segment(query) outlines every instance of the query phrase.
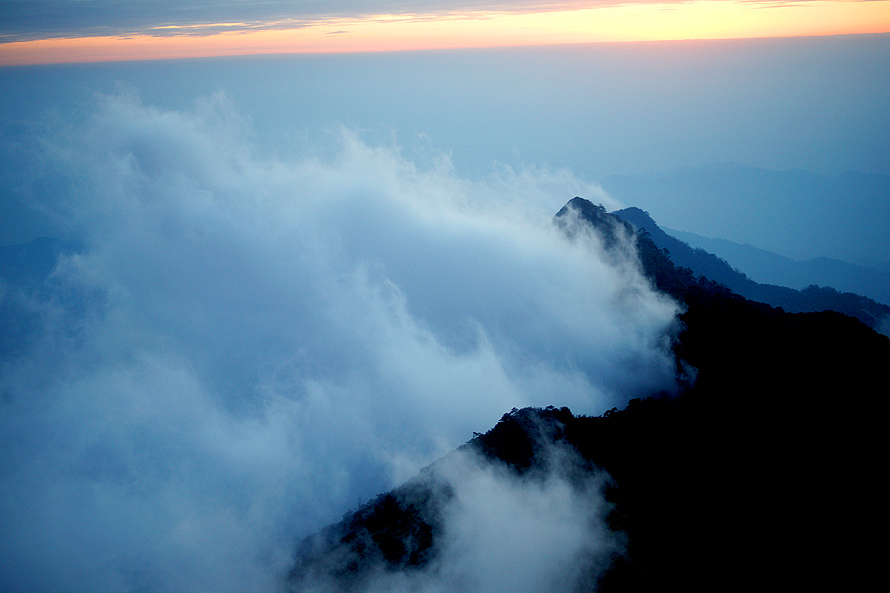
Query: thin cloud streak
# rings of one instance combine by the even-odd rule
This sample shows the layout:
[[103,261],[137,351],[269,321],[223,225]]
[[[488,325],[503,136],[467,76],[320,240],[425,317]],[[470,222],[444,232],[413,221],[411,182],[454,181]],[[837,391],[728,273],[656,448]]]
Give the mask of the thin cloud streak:
[[208,34],[238,27],[244,30],[267,29],[290,29],[331,20],[360,19],[390,15],[417,18],[437,18],[453,16],[484,15],[491,12],[514,13],[572,10],[613,2],[588,2],[572,1],[542,2],[535,0],[508,2],[481,2],[454,0],[446,2],[415,2],[399,1],[370,2],[366,0],[338,0],[331,2],[299,2],[275,1],[259,3],[234,0],[209,4],[191,1],[177,2],[122,2],[104,1],[86,3],[55,0],[24,1],[20,0],[2,0],[0,7],[5,16],[0,27],[0,40],[17,41],[55,37],[72,37],[145,34],[151,35],[186,34]]
[[[383,18],[422,20],[461,19],[486,19],[496,15],[537,14],[582,10],[591,8],[657,4],[685,4],[689,2],[664,2],[660,0],[598,0],[588,1],[574,0],[543,2],[537,0],[499,1],[450,0],[445,2],[392,0],[385,2],[372,2],[365,0],[340,0],[332,2],[301,2],[297,4],[280,0],[258,3],[235,0],[208,4],[194,1],[143,1],[119,2],[102,0],[85,3],[60,0],[3,0],[0,4],[0,11],[4,16],[0,28],[0,41],[7,42],[31,41],[40,39],[146,35],[150,36],[195,35],[203,36],[232,31],[288,30],[336,22],[352,22]],[[769,6],[803,5],[822,0],[801,0],[792,3],[767,0],[746,0],[744,4]]]
[[[200,23],[155,23],[131,33],[114,33],[110,28],[73,31],[72,36],[13,41],[29,30],[24,26],[10,30],[5,43],[0,42],[0,65],[12,65],[122,61],[269,54],[391,52],[420,50],[561,45],[611,42],[792,37],[884,33],[890,31],[890,0],[839,2],[831,0],[806,0],[805,4],[753,4],[727,0],[701,0],[689,2],[597,4],[590,8],[544,12],[450,12],[432,14],[398,13],[351,17],[339,16],[261,20],[210,20]],[[800,8],[806,8],[806,18],[802,20]],[[759,10],[767,5],[774,10]]]

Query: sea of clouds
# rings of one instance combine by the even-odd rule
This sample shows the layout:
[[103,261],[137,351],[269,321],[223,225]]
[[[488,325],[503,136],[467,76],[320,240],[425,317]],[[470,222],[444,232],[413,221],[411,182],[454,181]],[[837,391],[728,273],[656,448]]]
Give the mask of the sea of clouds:
[[[642,394],[673,387],[674,369],[669,350],[678,306],[652,290],[632,258],[604,253],[594,235],[568,239],[550,224],[554,195],[560,205],[576,195],[617,208],[603,192],[563,171],[496,167],[482,180],[457,176],[444,153],[418,161],[394,144],[369,144],[357,130],[338,130],[327,145],[287,159],[265,150],[250,123],[223,94],[201,99],[188,109],[162,111],[126,92],[100,98],[79,120],[46,126],[22,160],[37,164],[20,195],[84,248],[61,258],[40,292],[4,284],[0,298],[15,299],[37,319],[23,346],[0,362],[0,587],[10,591],[270,591],[291,561],[295,542],[362,501],[409,478],[424,465],[490,427],[512,407],[557,405],[594,415]],[[463,506],[455,506],[449,545],[461,552],[478,591],[495,589],[491,549],[520,559],[513,566],[536,570],[525,558],[550,546],[565,557],[546,558],[547,570],[563,565],[590,544],[590,526],[597,497],[583,504],[558,476],[543,486],[515,485],[492,469],[463,474]],[[488,521],[527,535],[506,548],[478,529]],[[526,591],[551,588],[551,580],[525,575]]]

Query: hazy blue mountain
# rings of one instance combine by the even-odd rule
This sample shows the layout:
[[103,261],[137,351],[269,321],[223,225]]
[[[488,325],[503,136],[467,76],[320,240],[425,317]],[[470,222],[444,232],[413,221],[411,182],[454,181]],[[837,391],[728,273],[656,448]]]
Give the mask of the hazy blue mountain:
[[886,272],[890,272],[890,261],[882,260],[872,257],[865,257],[857,261],[856,264],[860,266]]
[[879,262],[874,261],[871,266],[853,264],[839,260],[823,257],[802,261],[798,261],[746,244],[741,244],[723,239],[703,237],[694,233],[664,228],[667,233],[687,243],[694,248],[701,248],[724,259],[733,267],[742,271],[755,282],[801,289],[811,285],[829,286],[838,290],[863,295],[885,304],[890,303],[890,270],[882,269]]
[[613,197],[625,204],[633,204],[647,211],[665,227],[683,229],[703,236],[718,237],[740,243],[750,243],[779,254],[799,260],[827,257],[853,262],[868,258],[884,261],[890,259],[890,199],[890,176],[850,172],[835,176],[819,174],[801,170],[775,171],[730,163],[722,163],[643,175],[610,176],[601,181],[602,187]]
[[633,207],[617,211],[615,215],[639,229],[645,230],[645,235],[650,238],[658,249],[665,250],[675,266],[689,269],[693,274],[724,285],[745,298],[782,308],[790,312],[814,312],[831,310],[855,317],[873,329],[882,328],[886,319],[890,318],[890,306],[879,303],[870,298],[849,292],[841,292],[831,287],[821,287],[811,284],[800,290],[773,284],[763,284],[756,282],[721,258],[700,248],[695,248],[663,231],[646,211]]

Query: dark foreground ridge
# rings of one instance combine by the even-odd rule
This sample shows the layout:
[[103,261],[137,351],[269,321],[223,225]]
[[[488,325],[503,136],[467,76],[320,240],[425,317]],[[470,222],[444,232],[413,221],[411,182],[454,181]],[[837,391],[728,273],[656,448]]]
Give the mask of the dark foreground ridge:
[[755,282],[720,258],[702,249],[694,249],[684,242],[665,233],[645,211],[632,207],[614,212],[613,215],[631,224],[638,233],[645,235],[679,268],[689,269],[696,277],[703,276],[724,285],[736,293],[754,301],[766,303],[789,312],[817,312],[827,310],[837,311],[858,319],[873,329],[879,328],[882,321],[890,316],[890,306],[851,292],[842,292],[830,287],[811,285],[801,290],[780,286]]
[[[533,480],[550,470],[549,456],[556,446],[577,455],[572,473],[607,473],[605,521],[609,528],[623,537],[624,549],[609,556],[606,570],[582,572],[575,585],[577,591],[708,591],[777,589],[858,590],[878,581],[883,553],[872,536],[886,527],[882,474],[885,464],[886,370],[890,357],[890,340],[853,318],[835,312],[791,313],[743,298],[724,287],[676,266],[649,238],[599,207],[577,197],[556,215],[557,222],[572,211],[602,235],[604,244],[615,246],[625,232],[634,237],[643,268],[654,284],[683,304],[682,330],[675,348],[678,369],[693,369],[696,377],[678,396],[655,394],[598,417],[575,416],[566,408],[512,410],[490,431],[477,436],[452,455],[468,451],[514,475]],[[328,591],[360,591],[381,575],[421,571],[436,560],[443,534],[443,511],[454,491],[442,468],[448,457],[424,469],[417,478],[365,505],[300,545],[286,587],[300,591],[306,582],[324,582]]]

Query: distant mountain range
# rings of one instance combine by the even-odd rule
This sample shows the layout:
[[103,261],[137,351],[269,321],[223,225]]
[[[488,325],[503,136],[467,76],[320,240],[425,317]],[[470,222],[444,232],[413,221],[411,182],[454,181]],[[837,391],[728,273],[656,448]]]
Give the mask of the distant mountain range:
[[828,286],[844,292],[850,292],[866,296],[884,304],[890,304],[890,265],[874,260],[863,260],[858,265],[831,258],[821,257],[803,261],[798,261],[746,244],[741,244],[723,239],[713,239],[682,231],[664,228],[665,232],[685,242],[694,248],[703,249],[725,260],[733,267],[742,271],[755,282],[801,289],[811,285]]
[[664,227],[682,229],[699,235],[755,244],[764,249],[798,260],[829,257],[855,263],[874,261],[886,263],[890,260],[890,176],[852,172],[832,176],[799,170],[775,171],[732,163],[718,163],[658,173],[607,177],[599,183],[613,197],[625,204],[632,204],[650,212]]
[[[679,267],[688,268],[694,274],[722,284],[742,296],[793,312],[811,312],[832,310],[855,317],[873,329],[879,328],[886,320],[890,320],[890,307],[863,296],[848,292],[840,292],[832,287],[821,287],[811,284],[800,290],[773,284],[761,284],[752,280],[744,273],[733,267],[726,261],[700,248],[695,248],[663,231],[645,211],[633,207],[614,212],[615,215],[647,234],[658,249],[665,250],[672,263]],[[847,284],[835,281],[850,275],[857,267],[841,262],[834,266],[826,259],[825,265],[817,267],[835,284]],[[871,292],[881,294],[886,290],[890,290],[890,281],[882,284],[882,280],[890,280],[890,273],[886,279],[880,272],[864,270],[860,278],[867,283],[872,280]],[[781,256],[762,255],[760,261],[766,263]],[[837,270],[837,275],[830,274],[831,270]],[[797,269],[789,264],[790,269]]]
[[[749,299],[673,260],[682,253],[719,271],[731,268],[713,255],[671,243],[676,253],[658,245],[661,231],[624,220],[646,214],[635,209],[613,213],[577,197],[557,213],[554,223],[573,233],[581,220],[613,250],[629,237],[635,243],[643,270],[657,288],[682,303],[681,331],[673,347],[679,375],[686,377],[678,394],[655,393],[595,418],[575,416],[566,408],[511,410],[496,426],[429,467],[408,483],[344,515],[343,520],[300,543],[286,584],[289,590],[357,591],[372,590],[400,574],[410,584],[412,576],[435,574],[450,537],[445,527],[461,481],[447,467],[463,451],[529,484],[541,484],[554,472],[568,472],[568,481],[583,500],[585,477],[605,470],[608,475],[602,519],[625,545],[603,558],[594,542],[563,569],[564,591],[630,592],[675,589],[691,592],[785,588],[825,590],[859,590],[879,576],[881,550],[866,537],[887,527],[879,475],[884,464],[885,372],[890,359],[890,340],[850,316],[831,311],[794,313]],[[581,462],[553,465],[554,447],[573,452]],[[550,542],[539,540],[542,555]]]

